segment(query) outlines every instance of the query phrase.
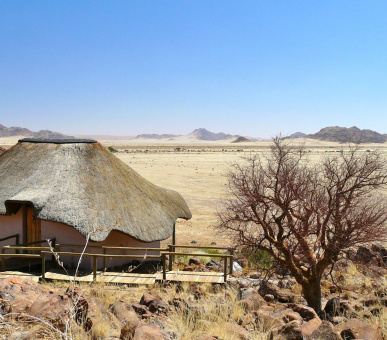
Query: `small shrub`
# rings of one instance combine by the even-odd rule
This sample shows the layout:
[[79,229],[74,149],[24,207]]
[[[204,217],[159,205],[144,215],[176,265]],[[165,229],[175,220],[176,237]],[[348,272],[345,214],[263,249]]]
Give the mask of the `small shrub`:
[[109,146],[108,149],[110,152],[115,153],[119,151],[111,146]]

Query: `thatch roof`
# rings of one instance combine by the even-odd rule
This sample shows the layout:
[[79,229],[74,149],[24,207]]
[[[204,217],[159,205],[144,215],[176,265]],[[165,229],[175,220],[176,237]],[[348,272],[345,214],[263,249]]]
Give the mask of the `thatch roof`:
[[172,235],[173,226],[177,218],[190,219],[192,215],[186,203],[180,194],[174,191],[161,188],[146,180],[96,141],[73,141],[52,143],[48,141],[37,143],[33,140],[21,141],[0,157],[0,214],[10,214],[19,208],[20,203],[30,203],[39,219],[63,223],[73,227],[85,236],[91,232],[91,241],[103,241],[112,230],[118,230],[140,240],[148,242],[165,239]]

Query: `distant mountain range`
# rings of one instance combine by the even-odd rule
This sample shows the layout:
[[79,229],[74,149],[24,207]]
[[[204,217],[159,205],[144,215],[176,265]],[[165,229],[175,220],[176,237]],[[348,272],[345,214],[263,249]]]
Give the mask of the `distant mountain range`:
[[236,135],[226,134],[222,132],[218,133],[211,132],[203,128],[199,128],[186,135],[162,134],[141,134],[135,137],[135,139],[155,139],[160,140],[165,139],[169,139],[178,141],[180,139],[186,139],[194,141],[194,140],[203,141],[217,141],[234,139],[240,136]]
[[26,128],[16,127],[11,127],[7,128],[7,127],[1,124],[0,125],[0,137],[4,137],[21,136],[37,138],[46,139],[60,139],[75,138],[72,136],[68,136],[58,132],[54,132],[49,130],[41,130],[37,132],[34,132]]
[[[166,134],[140,134],[135,137],[125,136],[93,136],[92,139],[101,140],[150,140],[169,141],[185,143],[196,142],[231,142],[235,143],[252,142],[258,141],[262,139],[245,136],[228,134],[222,132],[216,133],[209,131],[204,128],[199,128],[186,135]],[[349,128],[334,126],[322,128],[319,132],[312,134],[306,134],[302,132],[296,132],[284,138],[309,138],[324,141],[344,143],[383,143],[387,142],[387,134],[382,134],[372,130],[366,129],[360,129],[355,126]],[[5,137],[20,136],[47,139],[58,139],[75,138],[72,136],[65,135],[61,133],[48,130],[42,130],[34,132],[26,128],[18,127],[6,127],[0,124],[0,137]],[[90,138],[92,137],[84,135],[82,136],[75,136],[79,138]]]
[[140,134],[135,137],[135,139],[161,139],[172,138],[180,136],[181,135],[167,134]]
[[349,128],[334,126],[328,127],[321,129],[318,133],[308,135],[301,132],[297,132],[287,137],[290,138],[309,138],[324,141],[344,143],[385,143],[387,140],[387,134],[381,134],[375,131],[367,129],[360,129],[355,126]]

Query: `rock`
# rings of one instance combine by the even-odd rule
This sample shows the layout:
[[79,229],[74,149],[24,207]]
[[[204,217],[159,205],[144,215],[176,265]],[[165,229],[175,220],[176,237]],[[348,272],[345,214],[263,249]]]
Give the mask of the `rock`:
[[143,305],[147,306],[156,298],[150,294],[146,293],[141,297],[140,302],[140,304]]
[[379,325],[371,325],[361,320],[357,319],[350,319],[344,324],[340,324],[335,327],[335,330],[338,331],[343,339],[357,339],[378,340],[383,340],[384,338],[381,329]]
[[232,338],[237,340],[238,339],[243,340],[247,340],[250,338],[249,333],[246,329],[241,326],[237,325],[239,324],[228,322],[226,322],[225,325],[225,329],[228,334],[232,335]]
[[346,317],[342,316],[335,316],[337,317],[333,317],[331,321],[334,325],[335,325],[346,322],[349,320]]
[[201,261],[199,257],[197,256],[190,258],[189,261],[189,265],[200,265],[201,263]]
[[297,304],[288,304],[288,307],[292,309],[295,312],[299,313],[304,320],[307,321],[311,320],[315,318],[320,319],[316,312],[315,313],[314,309],[308,306],[301,305]]
[[208,262],[207,262],[205,266],[208,268],[213,268],[218,269],[220,267],[219,263],[215,262],[217,261],[211,260]]
[[319,318],[315,318],[311,320],[306,322],[307,323],[302,324],[301,328],[302,334],[305,337],[309,336],[321,325],[321,321]]
[[135,328],[136,328],[140,321],[136,313],[131,309],[130,305],[127,304],[123,302],[118,302],[113,306],[112,311],[114,315],[115,315],[122,325],[121,333],[121,337],[125,339],[129,337],[133,332]]
[[251,273],[249,277],[253,279],[260,279],[261,277],[262,276],[258,273]]
[[291,310],[287,310],[289,311],[285,311],[284,316],[283,314],[282,320],[286,323],[290,322],[294,320],[296,320],[300,322],[300,325],[303,321],[303,319],[300,314]]
[[[155,313],[159,314],[164,313],[167,311],[168,307],[161,299],[161,297],[157,298],[150,294],[146,293],[142,296],[142,297],[140,301],[140,305],[144,305],[148,308],[151,313]],[[153,293],[157,294],[159,293],[155,292]]]
[[322,321],[319,327],[312,333],[308,339],[313,340],[342,340],[342,339],[339,333],[335,331],[333,326],[330,322],[326,321]]
[[290,289],[280,289],[279,287],[272,283],[267,281],[262,281],[259,289],[258,292],[261,296],[264,296],[268,294],[272,295],[280,302],[284,303],[293,302],[294,300],[294,295],[291,291]]
[[147,324],[136,328],[134,335],[132,339],[135,340],[169,340],[170,338],[160,327],[160,326],[153,324]]
[[337,316],[340,310],[340,297],[334,297],[327,301],[327,302],[324,309],[325,313],[331,317]]
[[260,309],[251,313],[255,316],[255,317],[258,323],[266,329],[271,329],[275,327],[281,327],[285,324],[282,320],[282,319],[265,310]]
[[284,326],[279,328],[271,333],[271,339],[288,340],[302,340],[304,339],[299,322],[294,320],[288,323]]
[[89,306],[88,315],[86,323],[91,330],[94,335],[97,335],[101,338],[120,338],[121,334],[122,325],[115,315],[109,311],[104,310],[101,304],[97,301],[90,299],[89,302]]
[[266,303],[263,298],[259,295],[255,289],[251,288],[243,288],[239,290],[238,295],[238,300],[248,300],[252,302],[252,309],[257,309],[261,307],[262,305],[266,305]]
[[164,314],[166,313],[168,309],[168,305],[167,305],[162,301],[158,299],[154,299],[148,306],[150,312],[153,313],[160,314]]
[[243,269],[244,268],[245,268],[249,265],[246,263],[244,263],[245,267],[242,267],[239,263],[234,261],[233,264],[233,272],[236,272],[237,273],[242,271]]
[[213,336],[207,333],[201,333],[195,337],[194,340],[215,340],[220,339],[216,336]]
[[142,315],[149,313],[149,310],[147,306],[140,304],[132,304],[132,307],[137,314]]
[[272,294],[267,294],[264,296],[264,300],[267,302],[273,302],[275,298],[274,297]]

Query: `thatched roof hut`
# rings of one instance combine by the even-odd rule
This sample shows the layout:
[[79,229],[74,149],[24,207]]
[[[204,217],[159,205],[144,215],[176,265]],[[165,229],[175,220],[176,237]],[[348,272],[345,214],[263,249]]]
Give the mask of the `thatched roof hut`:
[[177,218],[190,219],[191,213],[186,203],[180,194],[174,191],[161,188],[146,180],[95,140],[46,140],[22,139],[0,157],[0,214],[14,214],[21,204],[31,204],[38,219],[62,223],[73,227],[86,237],[89,233],[91,241],[103,241],[112,230],[120,231],[136,239],[147,242],[162,240],[172,236],[174,224]]

